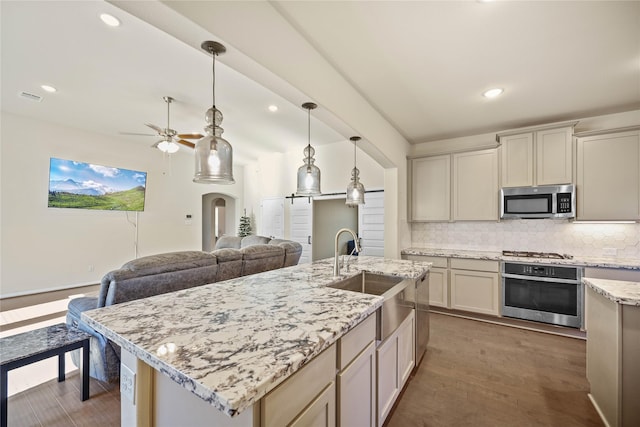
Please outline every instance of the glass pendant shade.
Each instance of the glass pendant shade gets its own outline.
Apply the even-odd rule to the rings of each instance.
[[[317,105],[308,101],[307,103],[302,104],[302,107],[308,110],[308,143],[303,152],[305,156],[303,160],[304,164],[298,169],[297,176],[297,188],[296,195],[312,197],[321,195],[321,191],[320,187],[321,177],[320,169],[314,164],[315,160],[313,157],[315,153],[314,149],[310,144],[310,113],[311,109],[315,109]]]
[[[351,180],[347,187],[346,194],[346,200],[345,204],[350,207],[354,207],[361,204],[365,204],[365,189],[363,185],[359,180],[359,170],[356,166],[356,144],[360,137],[355,136],[350,138],[354,143],[354,167],[351,173]]]
[[[211,54],[213,59],[213,63],[212,72],[213,76],[212,93],[212,107],[207,110],[205,118],[207,125],[205,128],[206,135],[195,143],[195,174],[193,180],[196,183],[215,184],[234,184],[233,171],[233,150],[231,144],[222,137],[224,129],[220,126],[223,119],[223,115],[215,106],[215,57],[219,54],[226,52],[226,48],[222,44],[212,41],[206,41],[201,44],[201,48]]]
[[[321,194],[320,184],[321,180],[321,173],[319,168],[314,165],[315,160],[313,157],[315,150],[309,144],[304,150],[305,157],[302,161],[306,162],[298,169],[297,176],[297,190],[296,195],[303,196],[317,196]]]
[[[221,112],[216,109],[212,108],[207,111],[206,118],[208,125],[205,129],[206,135],[195,143],[195,175],[193,181],[199,183],[233,184],[235,181],[233,177],[232,164],[233,150],[229,142],[222,138],[223,129],[220,125],[223,117]]]

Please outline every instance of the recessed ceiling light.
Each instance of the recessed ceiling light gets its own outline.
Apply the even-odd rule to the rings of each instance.
[[[100,19],[107,25],[112,27],[116,27],[120,26],[120,21],[115,17],[109,14],[104,13],[100,15]]]
[[[494,89],[490,89],[484,92],[482,95],[487,98],[494,98],[502,94],[504,90],[501,88],[492,88]]]
[[[41,85],[41,88],[46,91],[52,93],[56,92],[58,90],[54,87],[49,85]]]
[[[270,112],[274,112],[278,111],[278,106],[274,105],[270,105],[269,104],[268,109]]]

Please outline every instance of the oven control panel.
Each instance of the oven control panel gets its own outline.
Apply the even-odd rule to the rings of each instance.
[[[547,265],[518,263],[510,263],[504,262],[504,273],[526,276],[542,277],[577,280],[578,276],[578,269],[575,267],[567,267]]]

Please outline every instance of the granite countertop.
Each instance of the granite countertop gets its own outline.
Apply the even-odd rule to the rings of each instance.
[[[602,295],[608,299],[614,302],[627,305],[640,306],[640,282],[614,280],[590,278],[583,278],[583,283],[593,290],[597,293]]]
[[[233,416],[250,407],[268,392],[337,340],[382,305],[383,297],[334,289],[326,286],[338,280],[333,278],[333,258],[267,272],[84,312],[82,317],[90,326],[174,381],[228,415]],[[432,264],[425,262],[394,260],[371,257],[353,257],[348,272],[342,271],[344,276],[351,276],[363,271],[413,278],[419,278]]]
[[[626,259],[610,257],[586,257],[576,256],[571,259],[538,258],[503,256],[502,252],[449,249],[418,247],[412,247],[401,250],[402,255],[416,255],[440,257],[463,258],[487,260],[521,262],[560,265],[568,265],[599,268],[616,268],[636,270],[640,270],[640,259]]]

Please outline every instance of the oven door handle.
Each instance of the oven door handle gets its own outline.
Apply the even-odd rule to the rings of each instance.
[[[502,276],[504,278],[509,278],[525,280],[532,281],[553,283],[572,284],[578,285],[582,282],[578,280],[568,279],[553,278],[522,275],[503,273]]]

